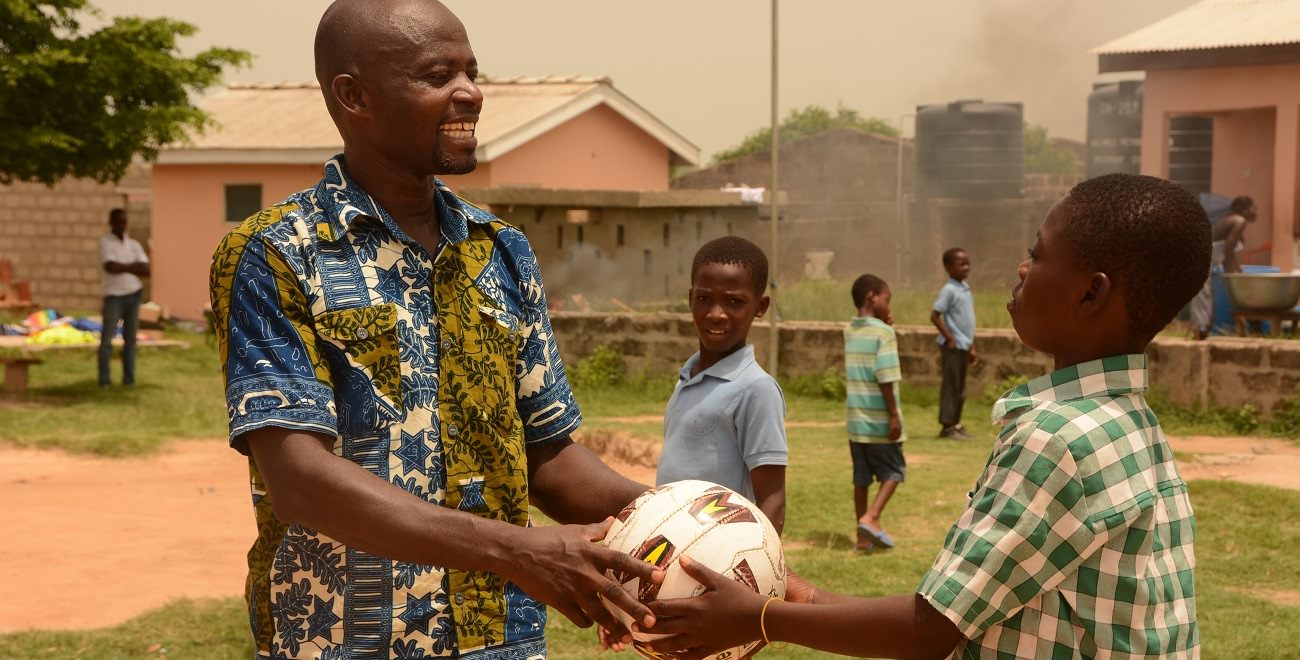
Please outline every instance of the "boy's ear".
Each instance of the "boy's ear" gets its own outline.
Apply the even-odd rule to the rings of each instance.
[[[1092,315],[1104,308],[1114,292],[1113,284],[1109,276],[1101,272],[1095,272],[1088,276],[1087,287],[1078,303],[1077,308],[1080,318]]]
[[[758,308],[754,319],[762,318],[768,310],[771,300],[769,295],[763,295],[759,301]]]

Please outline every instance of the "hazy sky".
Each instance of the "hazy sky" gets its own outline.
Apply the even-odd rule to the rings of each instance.
[[[1046,125],[1052,134],[1081,140],[1085,131],[1086,97],[1098,77],[1095,58],[1087,50],[1193,4],[1186,0],[782,0],[780,22],[780,113],[809,104],[846,106],[894,121],[923,104],[966,98],[1024,102],[1027,121]],[[482,71],[492,75],[582,74],[611,76],[615,86],[702,148],[704,156],[733,145],[769,121],[770,4],[764,0],[444,0],[465,22]],[[166,15],[196,24],[200,33],[184,43],[188,52],[213,44],[247,49],[257,56],[252,66],[232,73],[227,80],[244,82],[312,79],[311,45],[316,23],[329,0],[92,0],[109,14]]]

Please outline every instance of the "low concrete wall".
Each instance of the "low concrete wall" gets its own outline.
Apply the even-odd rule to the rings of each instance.
[[[1148,349],[1153,385],[1177,404],[1234,408],[1249,404],[1267,414],[1281,400],[1300,396],[1300,341],[1218,338],[1204,342],[1159,338]],[[667,372],[674,370],[698,348],[695,330],[689,314],[588,314],[555,311],[551,317],[564,359],[574,364],[604,344],[621,354],[632,371]],[[829,368],[843,368],[843,323],[791,322],[780,325],[781,371],[787,375],[818,374]],[[981,362],[969,372],[968,390],[973,396],[1011,375],[1036,376],[1051,371],[1051,359],[1025,347],[1011,330],[981,330],[976,333]],[[897,329],[902,367],[907,382],[938,385],[941,376],[934,328],[901,325]],[[767,355],[768,335],[767,325],[756,325],[749,336],[762,360]]]

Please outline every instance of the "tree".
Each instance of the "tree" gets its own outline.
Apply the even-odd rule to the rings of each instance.
[[[802,109],[792,111],[779,125],[780,139],[784,142],[812,135],[832,129],[846,127],[896,138],[899,131],[885,120],[874,117],[863,117],[855,110],[839,105],[834,113],[822,106],[810,105]],[[731,149],[720,152],[713,157],[715,163],[733,160],[752,153],[769,151],[771,147],[771,130],[769,126],[754,132],[747,136],[741,144]]]
[[[87,0],[0,0],[0,143],[0,184],[20,180],[51,184],[64,177],[90,177],[102,182],[120,180],[136,154],[152,160],[161,146],[184,139],[188,130],[204,128],[211,120],[190,102],[190,96],[219,83],[224,68],[246,64],[251,56],[245,51],[213,47],[188,58],[179,55],[176,39],[196,33],[193,25],[165,18],[119,17],[100,29],[83,33],[80,18],[101,16]]]
[[[1024,131],[1024,169],[1026,173],[1038,173],[1072,175],[1079,173],[1080,165],[1074,154],[1067,150],[1052,144],[1045,127],[1026,123]]]

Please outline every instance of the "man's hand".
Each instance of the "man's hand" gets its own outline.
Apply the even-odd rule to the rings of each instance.
[[[888,438],[892,441],[896,441],[901,437],[902,433],[901,417],[897,411],[890,413],[888,423],[889,433]]]
[[[973,367],[978,364],[979,360],[978,355],[973,345],[969,350],[969,354],[968,358],[969,362],[969,366]]]
[[[632,616],[634,620],[646,626],[654,626],[655,618],[648,606],[639,601],[606,575],[607,569],[656,583],[662,582],[664,575],[662,570],[622,552],[611,550],[595,542],[603,539],[613,521],[610,517],[602,523],[587,525],[569,525],[529,528],[520,538],[522,542],[516,553],[513,567],[505,575],[531,596],[556,609],[578,626],[584,628],[596,623],[611,634],[613,639],[622,639],[626,630],[603,604],[598,594]]]
[[[657,652],[686,652],[685,657],[690,658],[706,657],[762,638],[761,615],[768,598],[754,592],[739,582],[725,577],[686,556],[679,558],[679,564],[686,573],[706,587],[706,591],[697,597],[651,602],[650,607],[659,620],[652,626],[642,628],[647,633],[671,635],[649,643],[650,647]]]

